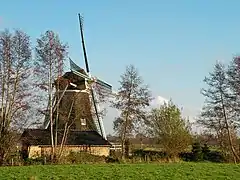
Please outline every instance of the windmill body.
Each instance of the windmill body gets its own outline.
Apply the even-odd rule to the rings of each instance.
[[[87,130],[92,131],[92,130],[96,131],[106,139],[106,136],[101,116],[98,114],[100,110],[99,104],[95,103],[98,101],[96,90],[96,85],[103,91],[107,94],[111,94],[112,90],[112,86],[97,78],[91,78],[83,69],[78,66],[70,59],[70,63],[71,71],[67,72],[61,77],[55,81],[55,86],[58,89],[55,94],[54,115],[54,119],[58,119],[54,122],[54,128],[60,130],[64,129],[67,121],[70,126],[71,130],[85,131]],[[44,128],[48,130],[50,122],[48,116],[45,116]],[[97,111],[94,108],[94,104],[96,105]],[[57,110],[56,106],[58,106],[58,111]],[[96,98],[93,100],[93,96]],[[57,117],[58,112],[58,118]]]

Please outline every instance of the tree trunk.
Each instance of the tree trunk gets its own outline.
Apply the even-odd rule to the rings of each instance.
[[[125,157],[128,158],[129,158],[130,142],[129,139],[126,139],[125,142]]]
[[[52,96],[52,89],[53,91],[52,84],[52,63],[51,54],[50,52],[50,57],[49,62],[50,60],[48,79],[49,77],[48,82],[48,89],[49,105],[49,112],[50,124],[50,128],[51,144],[51,160],[53,161],[55,155],[54,138],[53,121],[53,113]]]
[[[0,148],[0,166],[2,166],[4,162],[5,150],[2,148]]]
[[[233,145],[233,143],[230,130],[227,120],[226,121],[226,125],[228,137],[230,147],[233,155],[234,160],[234,164],[235,163],[239,162],[240,159],[239,158],[238,154],[237,154]]]
[[[128,106],[126,115],[125,120],[124,128],[123,133],[121,138],[122,140],[122,152],[121,156],[123,156],[120,158],[124,159],[125,151],[125,147],[126,135],[127,129],[129,122],[128,124],[129,116],[129,104],[131,99],[132,89],[133,88],[131,88],[129,93],[128,96]],[[132,86],[132,80],[131,82],[131,86]]]
[[[125,134],[126,133],[122,132],[121,139],[121,159],[124,159],[124,146],[125,142],[124,144],[125,140]]]
[[[124,129],[123,130],[121,139],[122,139],[121,145],[123,145],[121,147],[122,151],[121,158],[124,159],[125,157],[125,149],[126,135],[128,123],[128,115],[129,117],[128,113],[129,112],[127,112],[125,120]]]
[[[229,144],[234,158],[235,164],[237,161],[238,163],[240,159],[239,158],[238,154],[237,154],[233,145],[233,143],[230,130],[227,117],[225,107],[223,100],[223,96],[221,92],[221,100],[223,112],[224,118],[225,123],[227,131]]]

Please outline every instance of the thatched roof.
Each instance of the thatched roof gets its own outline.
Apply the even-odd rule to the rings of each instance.
[[[79,76],[78,76],[71,72],[66,72],[62,77],[58,78],[55,82],[55,86],[57,87],[59,81],[59,86],[60,84],[59,89],[61,90],[65,89],[65,88],[68,83],[69,82],[70,82],[77,85],[77,86],[78,87],[74,88],[71,86],[67,89],[78,89],[82,90],[81,84],[82,85],[83,85],[85,81],[85,79]],[[86,75],[85,71],[83,74]]]
[[[83,145],[102,146],[110,146],[111,144],[101,136],[98,132],[94,131],[80,131],[72,130],[70,131],[69,131],[65,145]],[[23,143],[31,145],[37,145],[41,146],[42,145],[51,145],[50,132],[49,130],[45,129],[25,129],[20,139]],[[62,140],[63,135],[63,131],[59,131],[58,134],[58,144],[60,144]]]

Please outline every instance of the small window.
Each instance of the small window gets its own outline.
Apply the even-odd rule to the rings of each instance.
[[[84,118],[79,119],[81,120],[81,124],[82,126],[86,126],[86,119]]]

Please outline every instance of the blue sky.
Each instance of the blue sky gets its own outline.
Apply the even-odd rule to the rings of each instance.
[[[239,11],[240,1],[236,0],[227,1],[223,0],[150,0],[146,1],[142,0],[118,0],[72,1],[43,0],[39,1],[22,0],[18,1],[9,0],[1,2],[0,11],[0,29],[9,28],[19,28],[25,31],[32,37],[33,44],[39,35],[49,29],[53,30],[58,33],[63,41],[67,42],[70,48],[68,53],[74,61],[80,65],[84,66],[83,56],[81,50],[77,12],[81,12],[84,16],[84,24],[85,36],[90,67],[92,74],[99,76],[110,83],[117,89],[119,77],[126,65],[133,64],[138,68],[140,73],[153,92],[154,96],[159,95],[166,98],[171,98],[178,104],[188,109],[190,115],[194,116],[201,107],[203,102],[203,98],[200,94],[200,89],[205,86],[202,81],[204,76],[208,74],[216,60],[220,60],[226,62],[230,61],[233,55],[239,54],[240,50],[240,25],[239,21],[240,17]],[[111,120],[108,119],[107,128],[109,133],[111,130]]]

